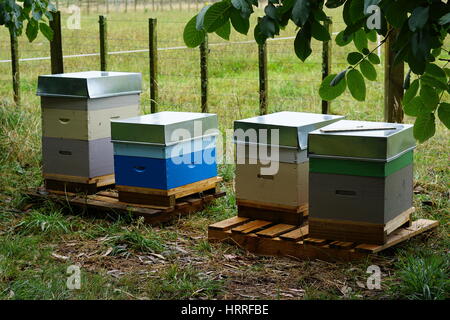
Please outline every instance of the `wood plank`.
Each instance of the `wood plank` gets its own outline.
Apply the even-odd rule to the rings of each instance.
[[[386,224],[385,225],[384,229],[387,235],[391,234],[391,233],[410,220],[410,217],[413,212],[414,214],[415,209],[416,208],[412,207],[402,213],[395,218],[390,221]]]
[[[332,240],[336,241],[355,242],[360,244],[365,243],[377,244],[379,245],[384,244],[387,236],[384,230],[384,224],[360,223],[352,221],[344,221],[325,219],[309,218],[309,219],[309,229],[310,237],[315,238]]]
[[[330,241],[329,240],[323,239],[314,238],[308,237],[310,238],[306,238],[302,241],[306,244],[317,245],[323,245],[328,244],[326,243]]]
[[[275,223],[287,224],[294,225],[300,225],[303,223],[304,217],[302,213],[281,211],[275,211],[271,209],[267,209],[250,207],[239,205],[238,208],[238,216],[253,219],[258,219],[267,221],[271,221]]]
[[[413,222],[411,227],[407,228],[398,229],[396,230],[388,236],[387,241],[384,245],[362,244],[355,247],[355,250],[362,252],[372,253],[376,253],[386,249],[411,238],[419,234],[438,227],[439,223],[440,222],[432,220],[424,219],[420,219]]]
[[[282,240],[291,241],[296,241],[296,242],[301,240],[308,236],[309,232],[309,227],[310,226],[306,225],[284,234],[283,234],[279,236]]]
[[[330,248],[346,249],[350,249],[356,246],[356,244],[352,242],[334,241],[329,244]]]
[[[272,222],[260,220],[254,220],[247,223],[237,227],[233,228],[232,231],[234,233],[240,233],[247,234],[268,226],[272,224]]]
[[[137,193],[133,192],[119,191],[119,201],[133,204],[137,204],[152,205],[170,207],[175,206],[176,200],[174,196],[167,196],[147,194]]]
[[[236,200],[238,206],[252,207],[255,208],[270,210],[286,212],[292,212],[299,213],[308,210],[308,204],[306,204],[299,206],[292,206],[280,204],[257,201],[240,199]]]
[[[53,174],[43,173],[43,175],[44,179],[55,180],[59,181],[79,183],[88,184],[96,184],[99,186],[103,186],[111,184],[114,184],[114,180],[115,178],[114,174],[112,174],[96,177],[89,178],[89,177],[70,176],[68,175]]]
[[[67,204],[72,206],[85,208],[89,210],[110,211],[127,214],[131,212],[135,216],[144,218],[145,223],[152,224],[157,224],[167,222],[179,216],[201,210],[204,206],[204,201],[193,201],[192,203],[184,202],[187,206],[177,211],[175,207],[167,208],[155,208],[154,206],[138,205],[120,202],[117,198],[113,198],[100,195],[92,195],[88,196],[71,193],[65,193],[60,191],[56,192],[48,192],[41,189],[37,190],[33,189],[26,193],[30,198],[37,199],[48,199],[65,205]],[[213,196],[218,197],[225,195],[224,193],[220,193]]]
[[[256,235],[266,237],[273,238],[285,233],[291,231],[297,227],[294,225],[282,224],[278,224],[265,229],[260,231],[256,233]]]
[[[213,230],[217,230],[226,231],[243,224],[248,222],[251,219],[235,216],[234,217],[215,223],[209,226],[208,229]]]
[[[303,244],[295,241],[284,241],[277,237],[275,238],[259,237],[252,233],[251,234],[235,233],[229,231],[209,230],[208,236],[210,242],[225,241],[233,245],[237,245],[241,248],[257,255],[272,256],[278,256],[293,257],[299,259],[305,259],[309,260],[316,259],[333,262],[338,261],[351,261],[361,259],[367,257],[367,253],[358,252],[351,250],[345,250],[329,248],[325,248],[321,246]]]
[[[137,187],[130,186],[116,185],[116,189],[119,191],[132,192],[144,194],[156,195],[167,196],[174,195],[178,198],[181,198],[191,194],[201,192],[210,189],[215,188],[216,184],[222,181],[222,177],[215,177],[199,181],[183,186],[166,190],[149,188]]]
[[[100,191],[95,194],[99,195],[112,198],[118,198],[118,194],[117,192],[105,191]]]

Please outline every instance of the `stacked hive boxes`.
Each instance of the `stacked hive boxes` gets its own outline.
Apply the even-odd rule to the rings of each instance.
[[[340,116],[336,116],[294,112],[280,112],[237,121],[234,122],[236,150],[236,192],[239,216],[292,224],[301,224],[304,212],[307,208],[308,198],[308,183],[309,165],[307,155],[307,133],[344,118]],[[275,137],[278,132],[278,142]],[[269,170],[270,167],[276,171]]]
[[[102,72],[93,71],[85,72],[39,76],[37,93],[41,98],[43,139],[42,137],[43,171],[47,189],[60,189],[70,191],[79,191],[96,192],[97,187],[114,184],[113,149],[110,140],[110,119],[128,118],[139,114],[139,96],[141,89],[141,74],[137,73]]]
[[[310,178],[310,219],[310,237],[334,240],[380,244],[384,243],[388,234],[409,221],[412,210],[413,178],[413,151],[415,144],[411,125],[344,120],[310,133],[309,138]]]
[[[162,112],[153,114],[116,121],[112,121],[112,140],[114,144],[114,158],[116,181],[120,201],[148,204],[174,206],[176,198],[215,187],[217,180],[216,152],[217,116],[213,114],[178,112]]]

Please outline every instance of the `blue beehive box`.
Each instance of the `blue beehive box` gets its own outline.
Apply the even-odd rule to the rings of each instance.
[[[114,147],[114,161],[116,184],[119,191],[147,194],[151,194],[155,190],[157,194],[168,195],[170,190],[213,178],[217,176],[216,152],[217,116],[213,114],[178,112],[161,112],[157,113],[115,121],[111,122],[111,134]],[[157,191],[168,191],[165,193]]]

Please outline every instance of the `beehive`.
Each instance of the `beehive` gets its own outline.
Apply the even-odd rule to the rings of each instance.
[[[48,75],[40,76],[38,80],[38,88],[37,95],[41,96],[43,173],[48,189],[62,189],[68,191],[82,191],[95,192],[97,188],[105,185],[114,184],[113,147],[110,140],[110,121],[139,115],[139,95],[141,91],[141,73],[127,73],[90,71],[85,72]]]
[[[235,121],[234,125],[236,150],[236,193],[239,216],[295,224],[301,222],[303,214],[308,205],[308,186],[309,164],[307,156],[307,133],[344,118],[337,116],[295,112],[280,112],[273,114]],[[272,166],[279,169],[274,173],[266,174],[260,169]],[[278,130],[278,142],[273,134],[273,129]]]
[[[131,201],[129,195],[135,201],[142,201],[151,204],[156,198],[144,195],[157,195],[168,196],[171,190],[208,180],[217,177],[216,152],[217,116],[213,114],[178,112],[160,112],[154,114],[112,121],[112,139],[114,146],[114,159],[116,182],[121,201]]]
[[[413,151],[415,144],[411,125],[344,120],[309,133],[309,154],[310,162],[309,231],[311,237],[344,241],[383,244],[388,234],[409,221],[412,206],[413,184]]]

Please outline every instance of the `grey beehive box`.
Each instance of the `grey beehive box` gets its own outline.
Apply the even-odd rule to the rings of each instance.
[[[413,151],[415,144],[411,125],[390,123],[344,120],[309,133],[310,180],[309,208],[311,237],[334,240],[383,244],[388,234],[409,220],[412,206],[413,184]]]
[[[39,76],[38,83],[37,95],[41,97],[42,123],[43,136],[42,141],[43,163],[44,178],[58,179],[62,181],[68,181],[73,177],[93,178],[100,176],[112,175],[114,171],[113,164],[113,147],[110,140],[111,132],[110,125],[111,121],[139,115],[139,97],[141,90],[141,73],[135,73],[88,71],[84,72],[45,75]]]

